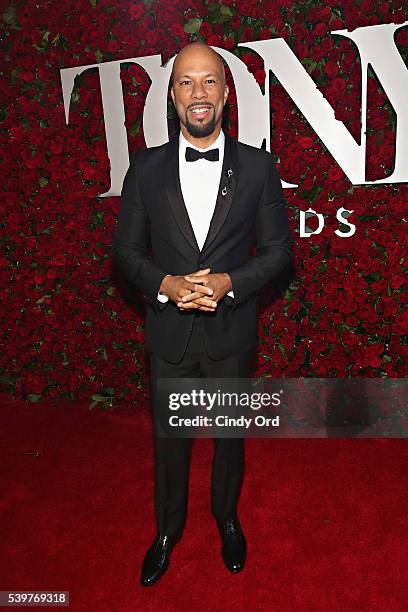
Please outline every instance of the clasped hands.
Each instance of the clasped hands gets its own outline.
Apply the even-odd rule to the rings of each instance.
[[[187,275],[177,275],[164,277],[160,287],[160,291],[166,294],[170,299],[176,303],[180,310],[186,310],[195,309],[212,312],[216,310],[218,301],[232,289],[232,284],[231,279],[228,273],[210,273],[210,267]]]

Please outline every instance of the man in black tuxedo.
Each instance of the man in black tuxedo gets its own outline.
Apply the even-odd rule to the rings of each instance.
[[[184,47],[177,56],[172,71],[171,94],[180,122],[181,133],[166,144],[132,153],[121,195],[121,207],[112,250],[114,260],[129,281],[142,290],[148,299],[145,329],[147,350],[149,354],[152,384],[153,414],[159,410],[155,394],[155,382],[160,377],[194,377],[250,378],[250,364],[257,338],[256,302],[258,292],[263,285],[278,275],[290,262],[292,241],[281,183],[271,155],[267,152],[236,141],[221,129],[223,110],[228,94],[223,63],[220,56],[204,43],[195,42]],[[191,439],[155,437],[155,473],[154,494],[157,534],[144,559],[140,582],[146,586],[155,583],[167,569],[171,549],[180,538],[185,523],[187,508],[189,455]],[[246,556],[246,541],[237,515],[237,506],[244,468],[244,447],[242,438],[216,438],[211,487],[211,510],[217,522],[222,544],[222,558],[230,572],[238,572],[243,568]],[[254,229],[257,241],[256,255],[251,257],[250,250]]]

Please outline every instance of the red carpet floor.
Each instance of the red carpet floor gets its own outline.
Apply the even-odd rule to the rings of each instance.
[[[218,532],[210,513],[209,495],[212,442],[208,439],[196,440],[193,447],[188,520],[184,536],[172,553],[169,570],[159,583],[150,589],[139,586],[140,564],[155,532],[152,492],[153,457],[151,443],[151,423],[148,411],[88,412],[87,404],[11,402],[3,396],[1,426],[1,529],[0,590],[70,590],[70,610],[103,612],[205,610],[338,611],[398,611],[407,609],[408,523],[407,512],[408,448],[405,439],[335,439],[250,439],[246,441],[246,475],[240,505],[240,518],[248,540],[247,566],[241,574],[230,575],[222,564]]]

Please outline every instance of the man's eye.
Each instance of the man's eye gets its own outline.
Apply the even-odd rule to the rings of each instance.
[[[207,79],[206,82],[209,83],[215,83],[215,80],[213,79]]]
[[[181,84],[182,85],[186,84],[187,85],[191,84],[190,83],[190,81],[182,81]]]

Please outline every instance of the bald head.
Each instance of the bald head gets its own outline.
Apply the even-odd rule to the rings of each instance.
[[[182,48],[177,55],[173,64],[170,83],[173,84],[175,76],[180,73],[180,69],[182,70],[190,64],[195,65],[201,62],[206,61],[215,63],[224,85],[226,81],[224,65],[220,55],[204,42],[195,41]]]

